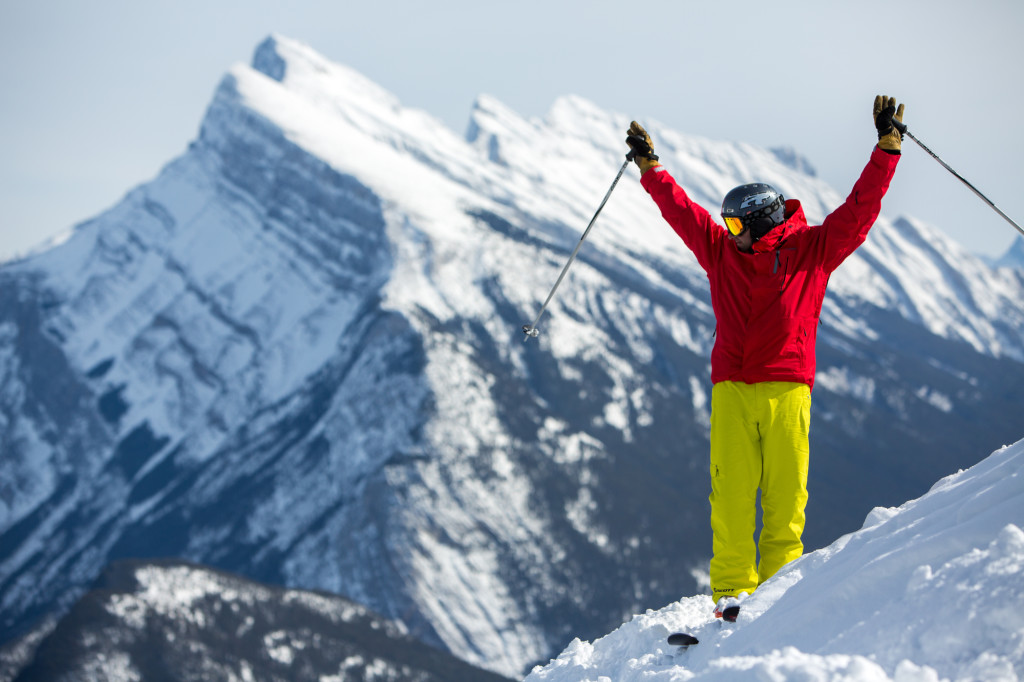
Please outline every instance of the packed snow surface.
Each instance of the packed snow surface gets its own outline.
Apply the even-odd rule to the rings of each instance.
[[[735,625],[714,620],[710,596],[695,596],[633,618],[617,630],[593,643],[575,640],[547,666],[534,668],[526,682],[741,680],[774,680],[936,682],[943,680],[1008,681],[1024,677],[1024,440],[997,451],[974,467],[940,480],[927,494],[898,508],[877,508],[869,514],[862,529],[788,565],[747,599]],[[691,632],[701,643],[686,650],[666,644],[666,637],[673,632]]]

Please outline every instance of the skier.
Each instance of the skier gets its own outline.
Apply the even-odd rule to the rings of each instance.
[[[899,160],[902,136],[891,122],[902,121],[904,106],[891,97],[877,96],[872,109],[879,140],[847,200],[818,226],[808,226],[799,201],[785,198],[774,188],[761,182],[733,188],[724,198],[721,211],[724,228],[689,197],[657,160],[649,134],[635,120],[630,126],[626,143],[635,151],[643,188],[651,195],[665,219],[694,254],[707,275],[717,327],[711,358],[712,395],[710,445],[712,555],[710,574],[716,616],[734,622],[742,599],[803,551],[811,394],[815,373],[815,337],[829,275],[866,239]],[[761,490],[762,530],[755,548],[756,494]]]

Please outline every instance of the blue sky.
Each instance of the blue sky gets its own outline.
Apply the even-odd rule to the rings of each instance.
[[[115,204],[129,189],[151,178],[192,140],[218,81],[233,62],[248,62],[256,45],[272,32],[298,39],[333,60],[356,69],[396,95],[404,105],[424,109],[462,134],[475,96],[490,93],[523,115],[541,117],[559,95],[578,94],[608,109],[706,137],[797,148],[838,192],[845,193],[855,180],[875,139],[869,111],[875,93],[892,94],[906,103],[909,129],[1018,222],[1024,222],[1020,188],[1024,185],[1024,76],[1024,4],[1018,0],[794,2],[638,1],[398,2],[136,1],[0,0],[0,258],[20,253]],[[1018,233],[908,139],[900,168],[882,210],[888,215],[908,214],[937,225],[973,252],[998,256]]]

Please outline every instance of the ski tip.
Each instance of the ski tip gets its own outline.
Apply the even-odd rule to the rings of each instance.
[[[667,640],[670,645],[686,647],[693,645],[698,644],[699,640],[695,637],[686,633],[676,633],[669,636]]]

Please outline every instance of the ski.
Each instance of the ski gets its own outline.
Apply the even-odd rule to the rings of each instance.
[[[698,644],[699,640],[692,635],[685,633],[674,633],[669,636],[667,640],[670,645],[679,646],[685,649],[690,646]]]
[[[734,605],[725,608],[722,612],[720,617],[726,622],[733,623],[737,620],[740,610],[740,606]]]

